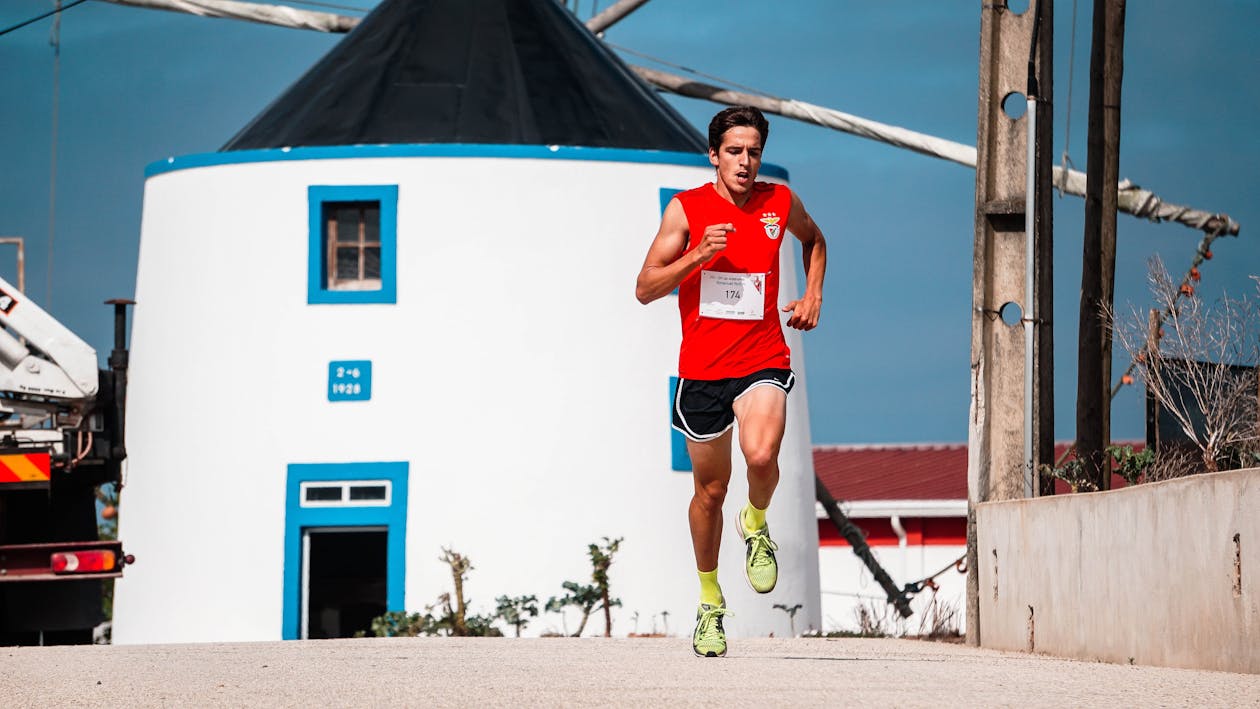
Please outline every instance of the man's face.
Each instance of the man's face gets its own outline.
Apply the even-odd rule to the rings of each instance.
[[[760,168],[762,149],[762,139],[757,129],[749,126],[737,126],[727,130],[723,135],[720,147],[715,151],[710,149],[710,161],[717,169],[717,176],[731,194],[743,194],[751,190]]]

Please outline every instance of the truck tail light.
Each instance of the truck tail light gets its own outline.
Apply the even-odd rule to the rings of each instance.
[[[52,553],[51,558],[51,568],[54,573],[64,574],[77,573],[95,573],[113,571],[116,565],[116,557],[114,552],[110,550],[93,550],[89,551],[65,552]]]

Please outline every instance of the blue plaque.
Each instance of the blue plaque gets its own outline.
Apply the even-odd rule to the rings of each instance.
[[[328,401],[363,401],[370,400],[371,396],[372,362],[367,360],[355,360],[353,361],[332,361],[329,365],[328,388]]]

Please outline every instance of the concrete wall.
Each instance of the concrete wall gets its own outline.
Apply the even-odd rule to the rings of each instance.
[[[1108,492],[980,504],[977,508],[981,645],[991,648],[1034,651],[1089,660],[1260,673],[1260,468],[1198,476]]]

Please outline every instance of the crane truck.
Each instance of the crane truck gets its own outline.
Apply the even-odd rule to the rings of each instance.
[[[120,577],[133,558],[125,554],[120,541],[100,538],[97,517],[97,490],[106,483],[121,488],[124,447],[124,414],[128,359],[125,340],[127,300],[113,300],[115,345],[105,369],[98,369],[97,351],[0,277],[0,645],[79,644],[93,642],[93,629],[105,620],[102,602],[103,581]]]

